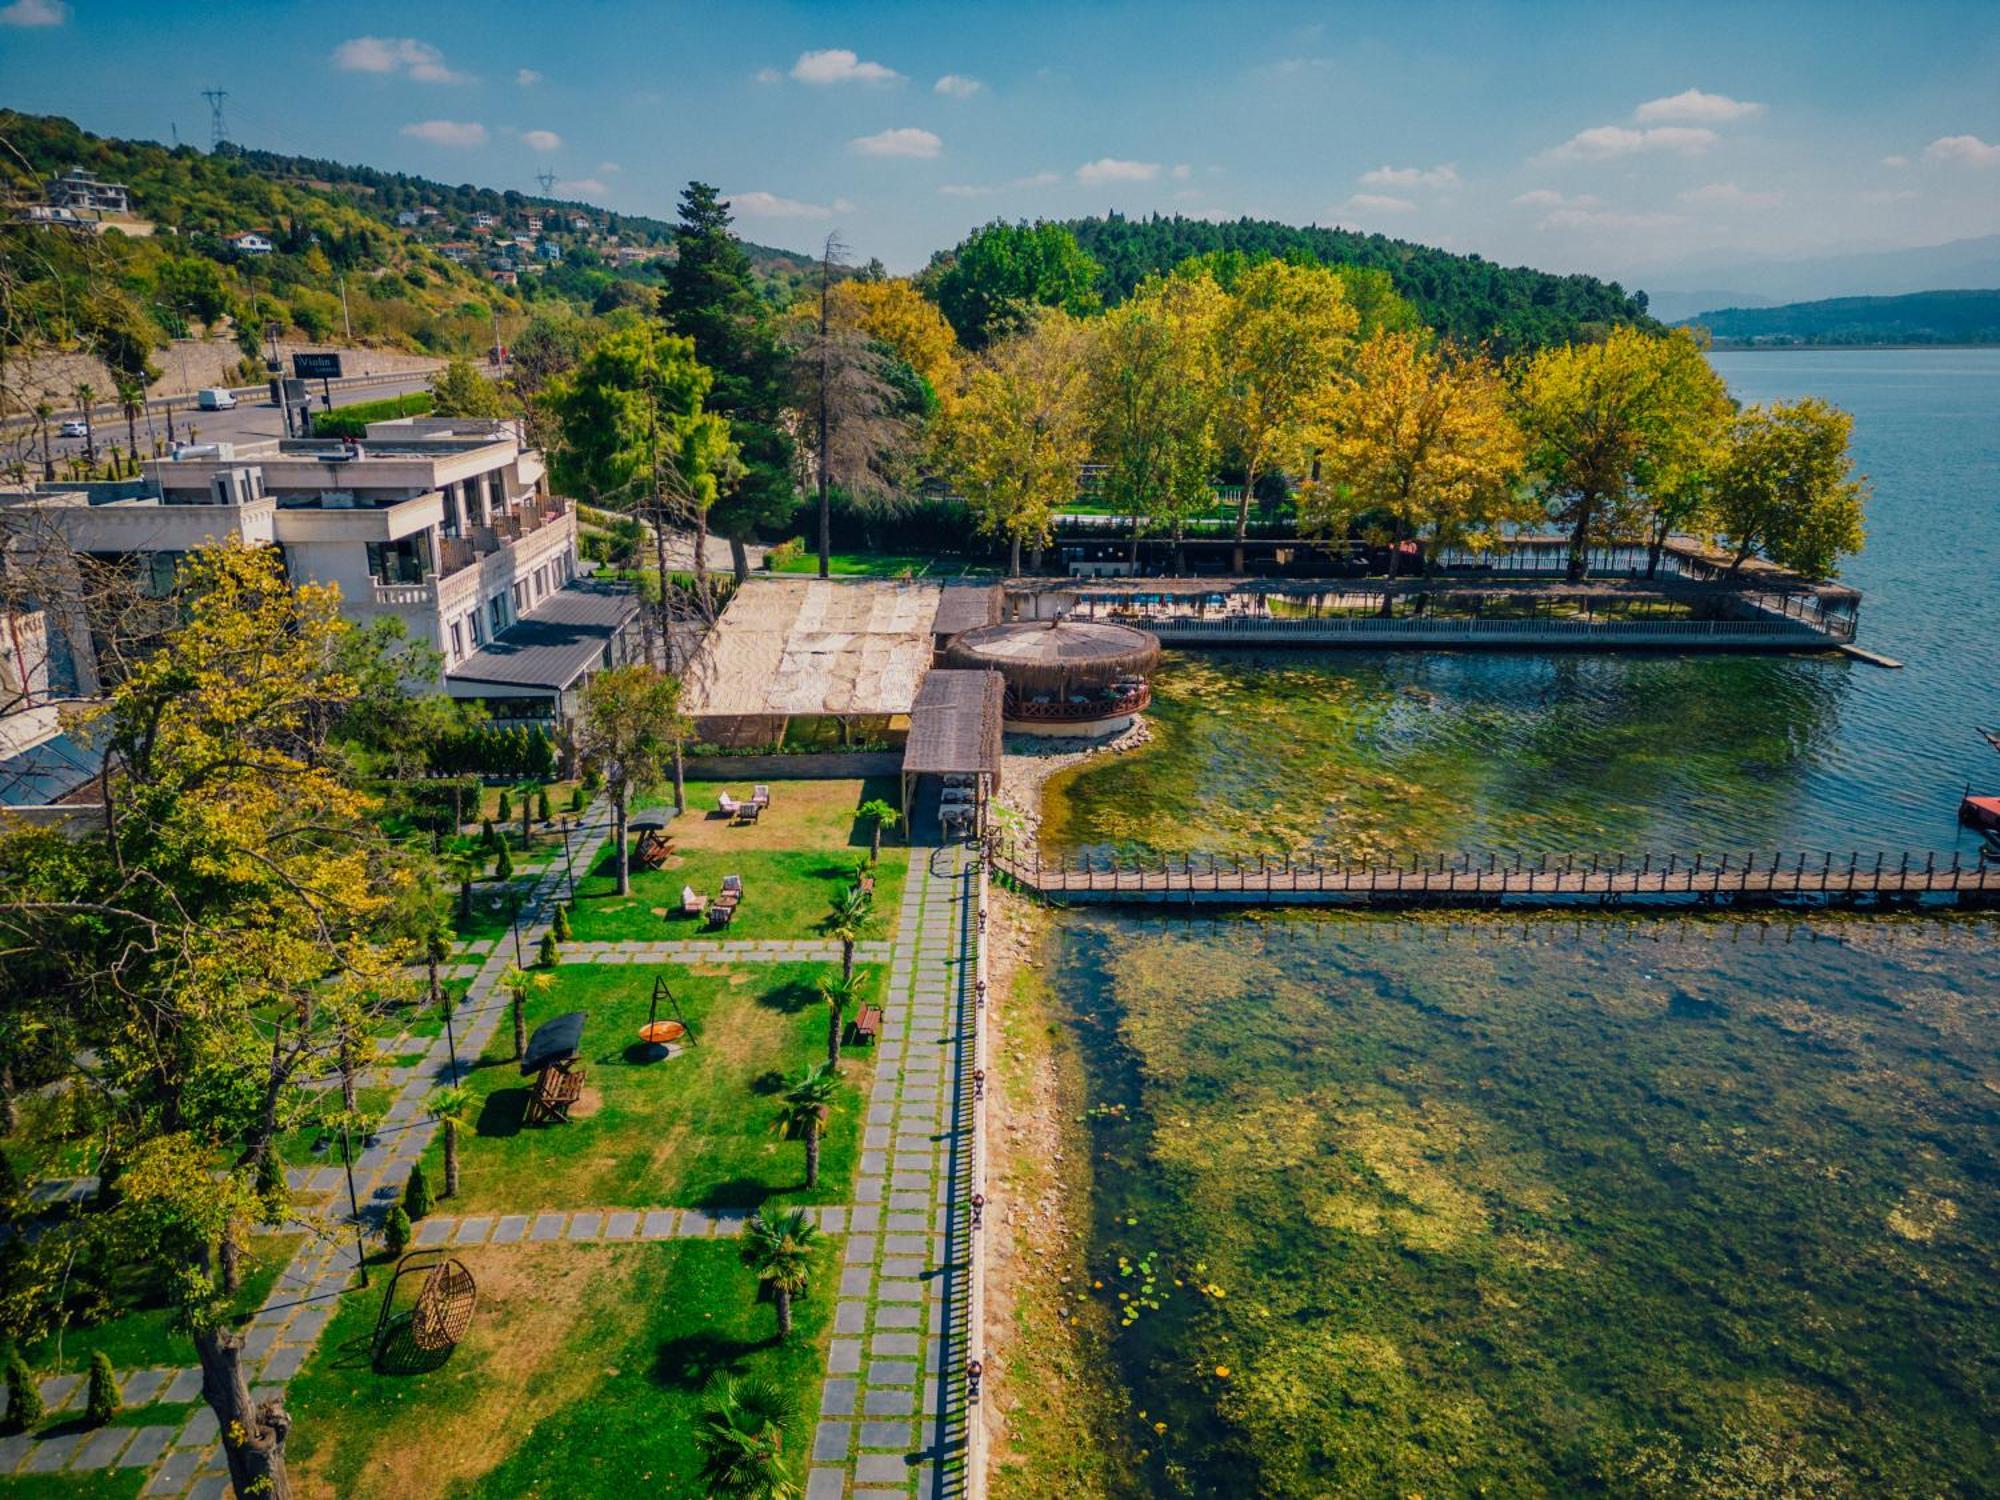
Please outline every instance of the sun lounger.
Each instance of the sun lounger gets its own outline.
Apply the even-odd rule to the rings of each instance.
[[[767,785],[760,784],[755,786],[751,801],[755,805],[762,807],[768,806],[771,800],[770,790]]]
[[[706,909],[709,903],[706,897],[695,891],[692,887],[684,885],[681,900],[681,910],[684,915],[700,916]]]

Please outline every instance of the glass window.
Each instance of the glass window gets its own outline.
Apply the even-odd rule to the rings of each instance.
[[[462,623],[454,620],[449,627],[451,658],[454,662],[461,659],[464,654]]]
[[[506,602],[504,595],[496,594],[489,602],[489,614],[493,630],[497,633],[504,627]]]

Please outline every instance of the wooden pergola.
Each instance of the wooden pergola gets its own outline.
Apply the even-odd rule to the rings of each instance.
[[[909,827],[913,798],[921,776],[967,777],[974,790],[974,829],[983,833],[988,805],[998,785],[1001,765],[1005,685],[999,672],[990,670],[934,670],[926,675],[912,708],[901,773],[901,802],[905,828]]]

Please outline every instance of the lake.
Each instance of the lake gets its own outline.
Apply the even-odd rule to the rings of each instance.
[[[2000,760],[1975,731],[2000,725],[2000,350],[1725,353],[1712,356],[1738,398],[1752,402],[1817,393],[1855,414],[1855,458],[1874,483],[1867,545],[1843,576],[1865,592],[1860,641],[1906,664],[1900,672],[1822,657],[1472,653],[1172,653],[1156,681],[1155,744],[1140,757],[1085,767],[1056,783],[1043,838],[1052,848],[1255,851],[1310,845],[1354,856],[1456,852],[1795,852],[1974,853],[1977,842],[1956,823],[1955,808],[1968,783],[2000,790]]]

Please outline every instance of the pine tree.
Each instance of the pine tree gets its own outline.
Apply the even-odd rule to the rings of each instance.
[[[510,792],[503,788],[499,795],[495,822],[503,825],[511,821],[513,810]]]
[[[559,943],[566,943],[572,940],[572,927],[567,904],[559,904],[555,909],[551,929],[552,936]]]
[[[495,862],[495,879],[502,881],[510,880],[514,873],[514,863],[510,848],[502,839],[498,846]]]
[[[384,1221],[384,1241],[389,1255],[400,1257],[409,1245],[413,1231],[410,1216],[401,1205],[394,1205]]]
[[[46,1415],[46,1407],[40,1394],[37,1380],[17,1350],[7,1361],[6,1373],[9,1395],[7,1411],[8,1424],[14,1431],[24,1432],[38,1425]]]
[[[107,1425],[122,1407],[122,1397],[109,1356],[101,1350],[93,1353],[90,1366],[86,1414],[86,1422],[91,1428]]]
[[[553,968],[560,963],[560,947],[555,933],[551,930],[543,934],[538,949],[538,965],[545,968]]]
[[[552,814],[551,801],[546,786],[537,793],[536,818],[543,823],[551,822]]]
[[[579,783],[572,788],[569,804],[569,812],[580,814],[586,807],[586,798],[583,785]]]
[[[489,850],[493,849],[496,843],[496,838],[493,819],[485,817],[482,821],[482,828],[481,837],[483,845]]]
[[[410,1221],[420,1220],[431,1212],[436,1201],[420,1162],[412,1165],[403,1196],[403,1206]]]

